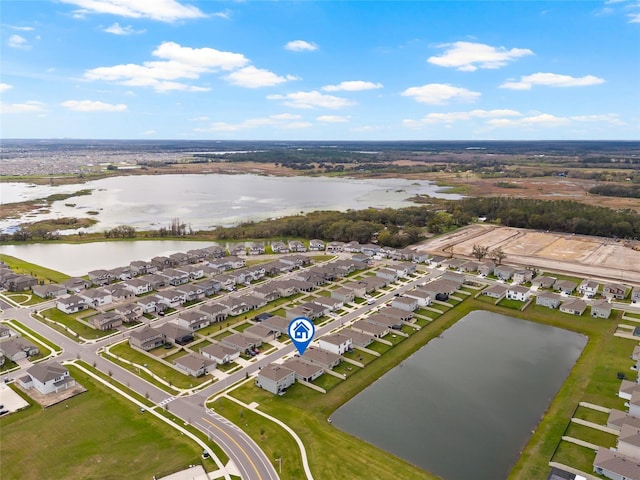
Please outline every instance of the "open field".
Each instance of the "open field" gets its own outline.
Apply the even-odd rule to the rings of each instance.
[[[122,399],[78,370],[70,367],[70,372],[88,391],[57,405],[44,409],[33,406],[21,412],[15,413],[0,420],[2,435],[0,447],[2,459],[2,477],[26,480],[48,478],[113,478],[150,478],[154,475],[163,475],[185,468],[188,464],[199,464],[199,446],[148,413],[140,413],[137,406]]]
[[[640,284],[640,251],[636,251],[613,239],[548,232],[540,232],[522,229],[484,224],[475,224],[424,242],[418,246],[418,250],[446,256],[450,255],[471,257],[473,245],[488,246],[490,250],[499,247],[506,253],[505,264],[513,264],[570,273],[583,277],[591,277],[607,279],[615,279]]]

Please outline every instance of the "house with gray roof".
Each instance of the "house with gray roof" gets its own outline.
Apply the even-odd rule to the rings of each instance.
[[[627,290],[627,287],[621,284],[613,283],[608,283],[603,286],[602,291],[602,297],[606,299],[615,299],[619,300],[625,298]]]
[[[351,328],[348,328],[340,331],[351,338],[354,346],[365,348],[369,345],[375,340],[373,335],[359,330],[355,330]]]
[[[0,342],[0,354],[12,361],[16,362],[19,360],[32,356],[38,355],[40,352],[37,346],[28,340],[22,337],[11,337]]]
[[[547,289],[552,287],[557,280],[555,277],[543,275],[539,275],[531,280],[532,286],[539,288],[545,288]]]
[[[56,308],[61,311],[65,313],[70,314],[85,310],[89,307],[88,306],[84,298],[77,295],[72,295],[65,298],[61,298],[57,299],[56,304]]]
[[[351,326],[352,330],[366,334],[376,338],[381,338],[385,336],[389,333],[389,327],[378,325],[370,322],[366,320],[360,320],[356,322]]]
[[[60,297],[66,294],[67,290],[64,285],[56,284],[46,284],[44,285],[34,285],[32,288],[33,293],[41,298],[47,299],[48,298],[55,298]]]
[[[294,371],[282,365],[271,363],[260,369],[255,382],[257,386],[274,394],[282,394],[287,388],[295,383],[296,376]]]
[[[504,285],[497,283],[482,291],[482,295],[485,295],[492,298],[500,299],[505,296],[508,288]]]
[[[635,304],[640,303],[640,286],[636,286],[635,288],[634,286],[631,296],[631,303]]]
[[[113,303],[113,297],[111,293],[106,290],[102,288],[96,288],[94,289],[89,289],[81,291],[77,294],[79,297],[83,298],[87,305],[91,308],[96,308],[104,306]]]
[[[81,290],[89,288],[91,286],[91,282],[83,278],[77,277],[72,277],[61,283],[68,290],[77,293]]]
[[[223,321],[227,318],[228,314],[228,310],[226,306],[215,303],[210,303],[199,307],[199,311],[206,315],[211,323],[215,323]]]
[[[601,447],[598,448],[593,465],[594,472],[613,480],[634,479],[640,479],[640,461],[630,458],[612,450]]]
[[[430,305],[432,300],[430,292],[423,287],[416,287],[416,288],[404,292],[402,297],[404,297],[416,300],[419,307],[425,307]]]
[[[197,354],[190,353],[174,360],[174,365],[191,376],[198,377],[207,374],[209,369],[215,368],[216,364],[214,361]]]
[[[198,350],[201,355],[214,361],[219,365],[224,365],[234,361],[240,356],[239,350],[219,343],[214,343]]]
[[[521,301],[527,301],[529,298],[531,293],[529,288],[518,285],[511,285],[507,287],[506,296],[507,299]]]
[[[210,320],[209,315],[201,311],[193,309],[191,309],[179,313],[173,321],[184,328],[194,331],[204,328],[210,324]]]
[[[342,359],[341,355],[322,349],[312,347],[305,350],[304,354],[300,358],[305,362],[320,366],[325,369],[333,369],[341,363]]]
[[[570,280],[557,280],[553,285],[553,290],[569,295],[573,293],[577,287],[577,283]]]
[[[418,307],[418,301],[417,299],[407,295],[401,295],[403,296],[395,297],[392,301],[392,307],[402,310],[407,310],[405,311],[411,312],[415,311]]]
[[[564,302],[563,302],[559,309],[561,312],[581,316],[587,308],[587,304],[583,300],[577,299],[570,299]]]
[[[611,314],[612,310],[612,306],[605,300],[596,300],[591,305],[591,316],[599,318],[608,318]]]
[[[46,364],[41,363],[34,365],[27,370],[27,375],[17,379],[21,386],[26,389],[34,388],[40,393],[44,395],[52,393],[58,393],[76,385],[75,379],[70,376],[69,370],[57,362],[53,361]]]
[[[339,287],[339,288],[331,291],[331,297],[345,303],[353,302],[355,298],[355,293],[352,289],[345,287]]]
[[[594,297],[598,292],[600,286],[598,282],[590,279],[584,279],[577,288],[580,294],[584,295],[590,298]]]
[[[129,337],[129,344],[133,347],[138,348],[145,351],[149,351],[164,345],[165,341],[163,332],[148,326],[143,326],[145,327],[132,330]]]
[[[260,324],[253,325],[247,328],[243,331],[244,334],[259,340],[263,342],[267,342],[280,336],[281,332],[277,330],[273,330],[264,325],[265,324],[260,323]]]
[[[536,305],[540,305],[545,307],[554,309],[559,307],[561,302],[561,298],[556,294],[550,292],[546,292],[538,292],[536,296]]]
[[[324,368],[321,366],[308,363],[298,357],[294,357],[283,362],[283,366],[295,372],[295,376],[297,381],[311,382],[324,374]]]
[[[262,321],[261,324],[273,331],[281,332],[279,333],[284,334],[288,334],[288,327],[291,321],[287,319],[280,316],[274,315]]]
[[[312,303],[322,306],[330,311],[334,311],[339,309],[344,306],[344,302],[336,298],[328,297],[324,297],[316,297],[311,299]]]
[[[340,331],[342,332],[322,336],[318,340],[319,348],[326,351],[339,355],[342,355],[353,348],[353,341],[351,336],[346,335],[344,331]]]
[[[499,265],[494,268],[494,275],[500,279],[504,281],[510,280],[515,272],[515,268],[505,265]]]
[[[255,350],[262,345],[262,341],[248,336],[241,333],[235,333],[231,335],[226,337],[225,337],[220,340],[222,344],[223,344],[236,349],[242,352],[247,352]]]
[[[86,320],[92,328],[97,330],[104,331],[114,330],[123,325],[123,320],[121,316],[114,311],[110,311],[112,312],[99,313],[88,318]]]
[[[164,335],[165,342],[174,344],[183,345],[190,343],[194,339],[193,330],[184,327],[171,321],[155,328]]]

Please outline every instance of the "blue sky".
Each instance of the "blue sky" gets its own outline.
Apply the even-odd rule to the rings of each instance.
[[[1,138],[87,138],[313,140],[421,140],[640,139],[640,0],[548,2],[500,1],[317,1],[58,0],[52,1],[1,0]]]

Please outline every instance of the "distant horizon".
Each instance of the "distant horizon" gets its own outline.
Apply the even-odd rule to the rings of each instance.
[[[321,140],[307,139],[198,139],[172,138],[122,138],[58,137],[20,137],[4,138],[0,137],[0,142],[11,141],[111,141],[170,142],[189,142],[246,143],[258,142],[267,143],[289,142],[294,143],[464,143],[526,143],[549,142],[607,143],[626,142],[640,144],[640,139],[527,139],[456,139],[444,140],[440,139],[432,140],[405,139],[389,140],[353,139],[349,140],[341,139],[325,139]]]

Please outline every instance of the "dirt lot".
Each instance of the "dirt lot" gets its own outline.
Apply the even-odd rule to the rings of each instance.
[[[434,254],[471,257],[473,245],[488,246],[490,250],[499,247],[507,254],[504,263],[509,264],[527,266],[585,277],[622,280],[627,283],[640,284],[640,251],[635,251],[620,242],[605,238],[541,232],[482,224],[476,224],[457,231],[422,243],[417,249]]]

